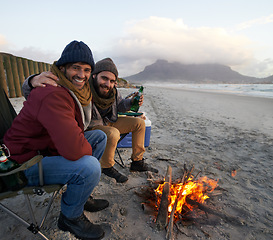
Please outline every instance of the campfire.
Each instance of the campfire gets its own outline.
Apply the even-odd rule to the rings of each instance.
[[[155,189],[156,196],[156,206],[158,206],[158,210],[160,205],[164,187],[167,184],[169,184],[168,205],[168,218],[170,218],[172,210],[174,211],[173,216],[174,214],[174,220],[179,220],[181,215],[186,215],[188,211],[192,211],[195,206],[191,204],[193,202],[204,203],[205,200],[209,198],[208,193],[212,192],[217,186],[217,180],[210,179],[206,176],[197,178],[192,175],[188,174],[186,172],[182,179],[178,180],[175,182],[170,184],[165,181],[161,184]],[[190,204],[189,200],[192,200]]]
[[[189,212],[192,212],[196,208],[200,207],[200,204],[204,203],[205,200],[209,198],[208,193],[212,192],[218,185],[216,180],[210,179],[206,177],[202,177],[198,178],[199,173],[195,176],[192,175],[193,170],[194,166],[188,171],[185,164],[184,167],[184,173],[182,178],[172,182],[172,168],[169,166],[167,170],[166,176],[163,183],[158,186],[155,190],[156,198],[156,208],[158,212],[156,221],[158,229],[161,230],[167,227],[167,232],[166,239],[173,239],[173,225],[176,221],[188,218]]]
[[[181,226],[183,227],[191,225],[195,225],[206,237],[210,237],[210,234],[203,230],[203,224],[217,225],[220,219],[221,219],[229,223],[237,225],[243,225],[244,223],[241,219],[231,216],[226,213],[219,212],[219,209],[210,208],[206,202],[211,197],[217,196],[222,194],[221,191],[227,191],[218,186],[218,180],[209,179],[207,176],[199,177],[200,172],[194,176],[193,174],[194,166],[189,169],[184,164],[184,172],[182,178],[172,180],[172,168],[169,166],[164,180],[156,180],[152,178],[148,179],[153,185],[149,187],[141,188],[141,192],[137,192],[135,193],[146,200],[142,203],[143,211],[146,204],[151,207],[156,218],[155,221],[157,229],[160,230],[167,229],[166,239],[170,240],[174,238],[174,226],[176,226],[176,234],[180,233],[185,234]]]

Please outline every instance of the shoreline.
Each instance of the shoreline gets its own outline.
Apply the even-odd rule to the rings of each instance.
[[[225,92],[217,92],[212,90],[196,89],[166,88],[160,86],[155,88],[168,93],[170,98],[170,102],[181,101],[180,107],[186,112],[191,115],[206,117],[212,120],[226,122],[232,126],[244,128],[245,130],[254,131],[260,131],[273,138],[273,112],[272,108],[273,104],[273,98],[269,98],[256,96],[249,96]],[[183,104],[186,99],[187,104]]]
[[[174,89],[189,90],[189,91],[193,90],[207,92],[213,92],[221,94],[228,94],[242,96],[249,96],[265,98],[273,98],[273,84],[212,84],[207,84],[195,83],[197,84],[192,83],[186,84],[172,83],[168,84],[160,83],[158,85],[150,84],[148,82],[147,87],[155,87],[169,89]],[[259,87],[255,90],[256,86],[263,86],[263,88]]]

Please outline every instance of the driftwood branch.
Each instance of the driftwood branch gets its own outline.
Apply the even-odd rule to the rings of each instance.
[[[162,161],[176,161],[174,160],[169,158],[165,158],[157,157],[157,160]]]
[[[168,209],[169,201],[170,187],[172,179],[172,168],[169,166],[168,166],[166,175],[165,180],[165,186],[164,184],[162,195],[159,209],[156,221],[157,228],[160,230],[162,230],[167,226],[168,220]]]

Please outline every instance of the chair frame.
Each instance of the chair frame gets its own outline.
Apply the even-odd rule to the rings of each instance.
[[[42,238],[40,239],[48,240],[48,238],[42,233],[40,229],[41,229],[47,217],[54,200],[57,195],[63,186],[64,185],[44,185],[43,180],[43,176],[42,163],[41,161],[43,157],[42,155],[37,155],[19,167],[9,172],[5,173],[1,173],[0,176],[6,176],[11,175],[20,171],[22,171],[36,164],[40,165],[39,166],[39,172],[40,186],[27,186],[19,190],[15,191],[7,191],[0,193],[0,201],[9,198],[14,197],[18,195],[24,195],[27,205],[31,222],[28,222],[25,220],[2,203],[0,202],[0,208],[9,215],[20,222],[22,224],[31,232],[36,235],[36,234]],[[39,223],[36,220],[29,196],[35,194],[41,196],[45,193],[52,193],[50,200],[42,218]]]
[[[125,165],[118,149],[118,147],[116,147],[116,151],[118,155],[120,162],[119,162],[115,159],[114,159],[117,164],[123,168],[125,168]],[[120,135],[120,139],[119,139],[118,143],[124,139],[129,133],[125,133]]]

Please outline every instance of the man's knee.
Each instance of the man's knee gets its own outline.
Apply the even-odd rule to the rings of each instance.
[[[145,129],[145,121],[143,119],[139,118],[136,117],[135,120],[135,124],[134,122],[135,129],[143,129],[141,130]]]
[[[81,166],[81,171],[83,175],[87,178],[90,177],[94,179],[100,179],[101,173],[101,167],[99,161],[94,157],[89,155],[85,155],[87,156],[82,157]]]
[[[110,129],[109,127],[107,134],[106,132],[107,138],[107,140],[113,142],[118,142],[118,141],[120,138],[120,132],[117,128],[113,127],[111,127]]]
[[[99,134],[101,141],[105,141],[106,143],[107,138],[106,134],[101,130],[93,130],[95,131]]]
[[[141,118],[137,118],[138,120],[138,124],[142,126],[143,127],[145,127],[145,121]]]

